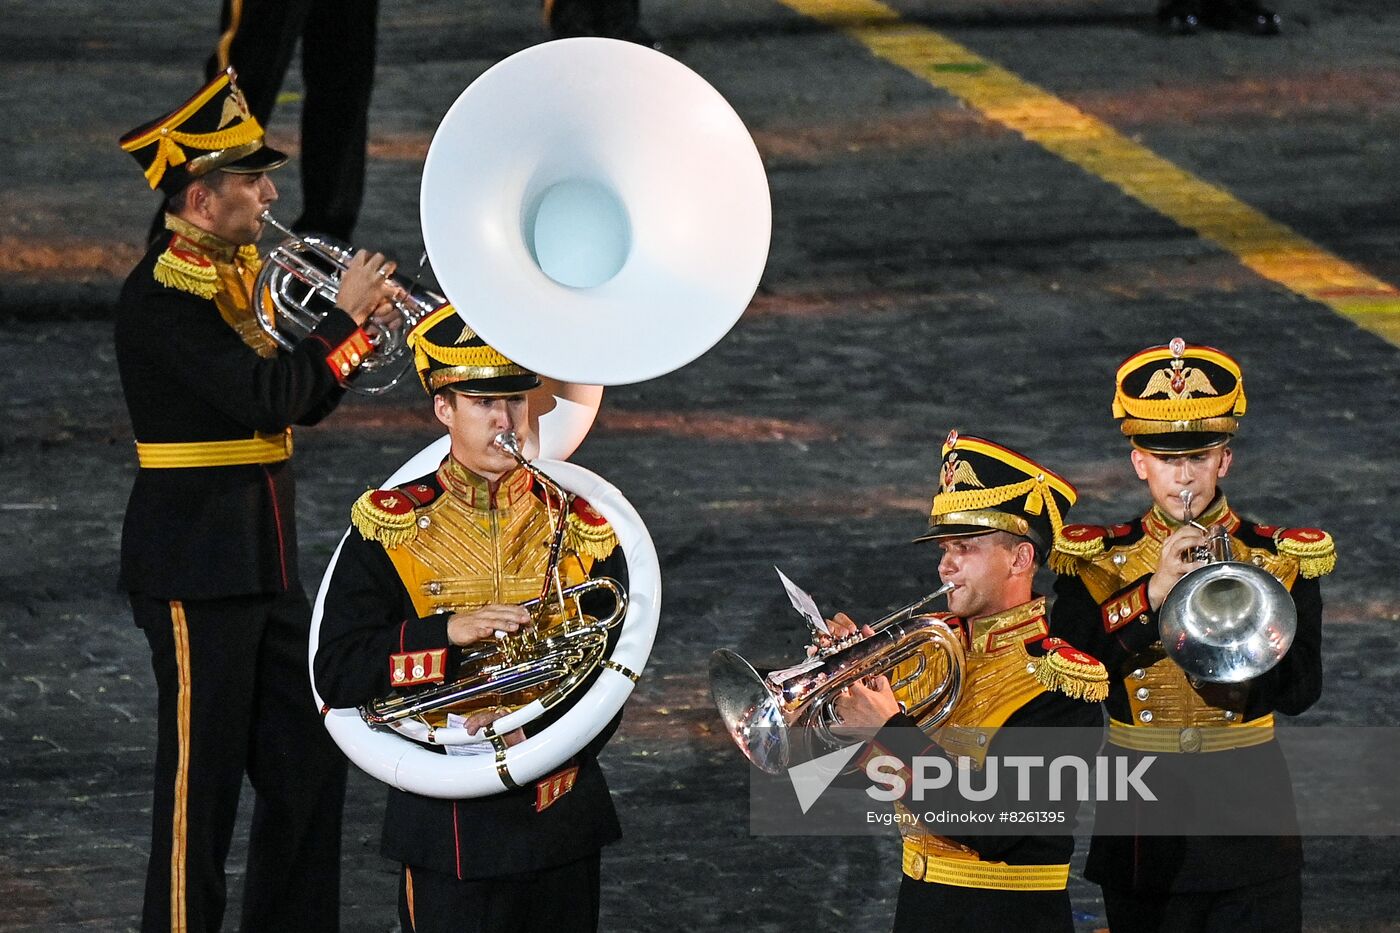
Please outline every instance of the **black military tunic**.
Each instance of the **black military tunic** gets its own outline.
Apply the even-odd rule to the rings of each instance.
[[[1043,597],[969,624],[949,618],[964,630],[969,648],[962,694],[948,717],[926,739],[912,718],[902,713],[892,717],[864,755],[892,754],[906,764],[921,756],[964,757],[976,763],[1032,752],[1047,755],[1044,738],[1031,741],[1031,728],[1060,727],[1052,742],[1054,755],[1076,755],[1091,764],[1099,745],[1103,717],[1098,704],[1108,675],[1095,659],[1048,635]],[[1035,827],[1045,831],[1022,834],[968,833],[960,830],[931,832],[924,825],[900,820],[904,840],[903,872],[894,926],[896,933],[943,930],[1032,933],[1071,933],[1074,927],[1066,890],[1077,804],[1069,803],[1064,823]],[[907,796],[898,806],[902,815],[956,806],[957,800],[911,802]],[[907,675],[904,665],[891,672],[892,681]],[[1012,808],[1034,810],[1034,803],[1015,802]]]
[[[1235,802],[1210,801],[1223,814],[1236,805],[1246,812],[1255,799],[1282,801],[1287,811],[1276,815],[1279,827],[1293,826],[1291,787],[1282,755],[1273,737],[1273,713],[1300,714],[1315,702],[1321,691],[1321,600],[1318,576],[1331,570],[1334,559],[1331,538],[1317,529],[1285,529],[1259,525],[1238,516],[1221,493],[1199,519],[1205,525],[1221,524],[1230,532],[1235,558],[1264,568],[1288,587],[1298,611],[1297,635],[1289,651],[1273,669],[1243,684],[1210,684],[1191,681],[1161,650],[1156,614],[1147,601],[1147,583],[1158,565],[1162,541],[1180,525],[1155,508],[1138,520],[1109,527],[1067,526],[1051,563],[1058,571],[1052,632],[1085,647],[1106,663],[1111,677],[1109,742],[1135,755],[1163,755],[1167,766],[1209,768],[1211,774],[1248,776],[1244,787],[1212,782]],[[1302,863],[1301,843],[1295,834],[1178,836],[1132,834],[1134,814],[1100,804],[1100,824],[1125,835],[1095,834],[1085,874],[1109,892],[1129,892],[1149,896],[1239,889],[1297,875]]]
[[[242,920],[242,929],[335,930],[338,926],[339,833],[345,766],[316,716],[305,666],[310,613],[298,576],[290,427],[320,421],[342,396],[338,381],[369,348],[364,334],[347,315],[335,309],[293,353],[280,352],[252,321],[248,291],[259,260],[253,247],[236,247],[171,216],[171,232],[153,246],[124,283],[116,320],[116,357],[141,461],[129,501],[122,537],[121,583],[129,592],[135,618],[151,645],[159,696],[152,841],[143,924],[145,930],[218,930],[224,913],[224,868],[245,770],[257,792]]]
[[[356,707],[392,691],[451,678],[463,651],[450,645],[447,632],[450,613],[493,603],[518,603],[540,594],[552,525],[528,473],[517,469],[493,486],[449,458],[436,473],[394,489],[368,492],[354,508],[355,527],[344,541],[327,593],[314,667],[317,688],[330,707]],[[561,883],[575,884],[578,892],[564,898],[591,897],[565,925],[590,923],[596,916],[596,859],[600,848],[621,837],[616,812],[596,756],[618,725],[620,715],[601,734],[553,773],[521,788],[474,799],[444,800],[390,789],[381,849],[385,856],[408,866],[407,897],[426,894],[425,885],[412,881],[425,873],[465,882],[542,879],[553,897]],[[610,527],[586,504],[576,499],[559,570],[566,586],[600,574],[625,581],[625,564]],[[554,883],[548,873],[581,863],[594,879],[591,888],[564,871]],[[413,909],[437,911],[452,886],[438,883],[435,904],[402,905],[406,917]],[[538,899],[541,894],[525,885],[522,896]],[[526,727],[531,732],[548,724],[546,719]]]

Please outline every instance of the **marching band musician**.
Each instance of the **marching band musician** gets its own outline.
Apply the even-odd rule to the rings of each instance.
[[[225,904],[224,868],[245,769],[256,793],[241,925],[244,930],[338,930],[340,819],[346,768],[306,699],[310,612],[297,572],[291,424],[314,425],[334,408],[342,394],[340,383],[372,349],[363,326],[374,316],[393,318],[386,260],[360,252],[344,275],[336,307],[295,351],[283,353],[255,324],[249,291],[260,262],[254,244],[263,230],[260,215],[277,197],[268,173],[287,159],[268,146],[228,71],[173,111],[128,133],[120,143],[140,164],[150,186],[166,195],[165,236],[156,241],[124,283],[114,328],[117,362],[135,435],[139,467],[125,516],[120,569],[137,624],[147,635],[159,694],[152,841],[143,912],[143,931],[220,930]]]
[[[393,489],[372,490],[356,501],[348,534],[327,591],[315,668],[316,684],[330,707],[355,707],[390,693],[452,679],[463,649],[523,630],[530,616],[518,603],[540,594],[557,525],[532,476],[493,443],[502,432],[514,432],[522,444],[529,430],[527,393],[540,379],[484,343],[448,305],[426,317],[409,336],[421,381],[451,439],[450,453],[436,472]],[[390,789],[381,852],[401,865],[399,911],[403,930],[417,933],[476,931],[586,931],[598,928],[600,848],[621,837],[616,812],[596,756],[618,725],[620,713],[600,735],[554,772],[529,785],[474,799],[443,800]],[[625,581],[625,561],[612,527],[585,502],[576,498],[568,515],[559,572],[564,588],[600,574]],[[506,713],[500,707],[469,713],[463,726],[474,733]],[[504,737],[510,745],[524,738],[519,730]]]
[[[1032,594],[1032,581],[1077,494],[1068,482],[1028,458],[989,441],[952,432],[943,446],[940,483],[934,495],[929,528],[917,540],[935,541],[941,546],[940,578],[955,584],[947,603],[967,652],[963,691],[947,718],[928,736],[903,710],[887,676],[853,684],[833,704],[846,734],[874,738],[861,760],[890,753],[909,771],[918,758],[932,755],[967,759],[976,770],[991,756],[1013,754],[1019,727],[1077,727],[1062,754],[1076,753],[1091,763],[1100,742],[1102,718],[1098,705],[1106,693],[1107,672],[1097,660],[1049,635],[1045,599]],[[911,819],[898,820],[904,838],[903,871],[894,924],[896,933],[942,929],[1071,933],[1073,924],[1066,888],[1072,844],[1072,811],[1056,835],[938,835]],[[835,636],[852,635],[856,625],[841,613],[830,625]],[[891,671],[896,680],[904,675],[904,664]],[[900,817],[914,815],[900,802]]]
[[[1219,798],[1232,775],[1250,780],[1235,796],[1218,801],[1221,812],[1243,812],[1267,798],[1279,810],[1280,826],[1293,824],[1293,799],[1286,767],[1274,737],[1274,712],[1297,715],[1314,704],[1321,691],[1321,605],[1319,577],[1331,571],[1336,558],[1331,537],[1320,530],[1259,525],[1238,515],[1218,486],[1233,464],[1229,443],[1247,406],[1240,367],[1227,353],[1177,340],[1130,356],[1117,371],[1114,413],[1131,443],[1130,462],[1152,498],[1152,507],[1138,519],[1107,527],[1081,525],[1066,527],[1051,562],[1058,573],[1052,631],[1101,657],[1111,673],[1109,744],[1130,754],[1154,756],[1181,775],[1196,774],[1200,797]],[[1301,842],[1295,835],[1187,836],[1105,834],[1104,826],[1124,827],[1121,811],[1102,805],[1085,875],[1102,886],[1108,922],[1114,933],[1146,931],[1298,931],[1301,926]],[[1287,586],[1297,610],[1296,640],[1274,668],[1241,684],[1207,683],[1191,678],[1162,652],[1157,615],[1170,589],[1189,571],[1207,536],[1187,521],[1193,517],[1205,527],[1224,527],[1235,559],[1261,567]]]

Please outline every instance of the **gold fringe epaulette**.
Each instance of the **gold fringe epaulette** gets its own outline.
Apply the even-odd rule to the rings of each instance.
[[[1316,578],[1332,572],[1336,563],[1335,543],[1331,535],[1319,529],[1303,528],[1280,529],[1273,536],[1278,553],[1298,560],[1300,574],[1306,578]]]
[[[1094,703],[1102,702],[1108,697],[1109,681],[1107,669],[1102,663],[1093,657],[1072,647],[1061,639],[1049,638],[1041,643],[1047,652],[1035,661],[1035,675],[1038,681],[1049,689],[1055,690],[1072,698]]]
[[[567,519],[565,545],[582,556],[589,557],[597,561],[605,560],[619,544],[615,531],[598,513],[585,503],[580,507],[580,503],[576,501],[575,510],[570,512]],[[579,515],[580,511],[585,511],[584,516]]]
[[[1061,530],[1061,534],[1057,536],[1047,563],[1053,571],[1060,574],[1074,574],[1080,560],[1091,560],[1102,555],[1105,551],[1105,542],[1108,536],[1108,529],[1093,525],[1066,525]]]
[[[376,541],[389,550],[413,540],[418,530],[414,509],[415,503],[407,496],[396,490],[367,490],[351,507],[351,522],[365,539]]]
[[[212,262],[199,254],[171,245],[157,259],[153,272],[155,280],[164,286],[187,292],[206,299],[213,298],[218,291],[218,273]]]

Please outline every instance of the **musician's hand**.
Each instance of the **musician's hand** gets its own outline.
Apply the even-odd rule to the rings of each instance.
[[[456,612],[449,618],[447,631],[449,640],[455,646],[464,646],[493,637],[496,632],[513,633],[530,622],[529,612],[517,605],[492,604],[467,612]]]
[[[1151,608],[1157,610],[1176,583],[1187,573],[1201,565],[1192,558],[1193,549],[1206,546],[1206,535],[1195,526],[1183,525],[1170,534],[1163,542],[1157,571],[1151,577],[1148,584],[1148,597]]]
[[[381,254],[360,250],[353,257],[340,277],[336,306],[351,316],[358,325],[364,326],[373,315],[392,313],[392,298],[402,290],[390,280],[397,266]]]
[[[495,707],[491,709],[479,711],[468,716],[464,725],[467,732],[475,733],[506,715],[510,711],[504,707]],[[518,728],[502,736],[508,746],[514,746],[526,738],[523,728]]]
[[[873,737],[900,708],[887,676],[881,675],[853,684],[838,694],[833,704],[835,712],[840,719],[840,723],[831,727],[833,733],[848,738],[864,741]]]

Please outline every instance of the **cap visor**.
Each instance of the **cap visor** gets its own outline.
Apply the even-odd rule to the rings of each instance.
[[[1179,456],[1193,454],[1220,447],[1230,442],[1232,435],[1226,433],[1204,432],[1176,432],[1157,434],[1140,434],[1131,436],[1130,440],[1133,446],[1148,453]]]
[[[911,540],[916,543],[929,540],[940,540],[948,538],[969,537],[994,533],[998,529],[975,525],[957,524],[939,524],[929,526],[926,532]]]
[[[286,163],[289,157],[284,153],[272,147],[264,145],[254,152],[231,163],[219,167],[221,171],[240,174],[250,174],[270,171],[280,167]]]
[[[458,394],[476,397],[508,396],[524,393],[541,385],[538,375],[527,374],[487,379],[468,380],[444,385],[437,391],[450,390]]]

